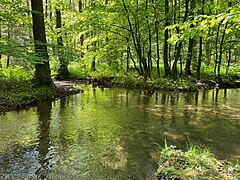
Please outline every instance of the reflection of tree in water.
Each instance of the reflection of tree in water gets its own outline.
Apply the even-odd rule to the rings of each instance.
[[[36,174],[37,175],[39,179],[48,179],[49,163],[49,161],[51,157],[51,155],[49,155],[50,143],[50,125],[51,115],[52,105],[50,101],[45,101],[47,102],[42,102],[37,105],[38,118],[39,122],[39,143],[37,149],[39,153],[38,158],[40,166],[37,171]]]
[[[175,94],[171,94],[170,97],[171,112],[171,123],[174,124],[175,124],[176,118],[176,111],[178,99],[178,93],[177,95]]]
[[[191,119],[192,112],[193,108],[192,101],[193,98],[191,93],[187,94],[185,94],[185,96],[184,100],[185,104],[183,112],[184,120],[184,124],[187,125]]]

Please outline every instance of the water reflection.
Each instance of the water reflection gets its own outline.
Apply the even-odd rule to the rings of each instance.
[[[37,112],[39,123],[39,131],[38,129],[39,134],[38,136],[39,140],[37,148],[38,153],[38,160],[40,165],[37,170],[36,173],[37,177],[40,179],[48,179],[49,168],[49,161],[51,158],[51,154],[49,154],[50,146],[51,146],[50,142],[50,129],[51,115],[52,105],[51,101],[45,101],[47,102],[42,102],[37,105]]]
[[[159,91],[152,94],[146,91],[117,89],[102,89],[85,86],[83,94],[66,97],[53,102],[40,103],[37,107],[17,112],[10,112],[0,116],[1,127],[0,132],[0,179],[71,179],[154,179],[154,173],[157,168],[158,154],[158,147],[155,143],[163,145],[166,138],[169,144],[173,144],[185,149],[187,141],[197,144],[204,144],[212,148],[218,157],[234,159],[239,158],[240,154],[239,130],[240,126],[240,98],[238,90],[215,90],[189,93],[163,92]]]

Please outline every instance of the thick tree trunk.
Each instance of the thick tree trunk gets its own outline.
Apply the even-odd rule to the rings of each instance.
[[[64,80],[68,79],[70,74],[68,70],[68,63],[62,55],[63,51],[63,39],[61,34],[61,30],[58,30],[58,34],[57,41],[59,48],[59,62],[60,62],[57,76],[56,77],[57,80]],[[58,9],[56,9],[56,29],[61,29],[62,24],[61,15],[61,11]]]
[[[31,0],[32,13],[33,27],[33,31],[35,50],[36,54],[44,60],[41,64],[36,64],[35,69],[35,76],[34,78],[36,87],[37,86],[45,86],[43,85],[53,86],[53,82],[51,78],[49,59],[47,48],[46,39],[45,28],[43,12],[43,5],[42,0]]]

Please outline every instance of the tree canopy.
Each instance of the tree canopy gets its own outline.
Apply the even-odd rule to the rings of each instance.
[[[81,74],[92,72],[103,74],[120,74],[128,73],[143,76],[145,80],[162,76],[174,79],[191,76],[199,79],[201,74],[205,73],[219,78],[223,75],[239,72],[239,60],[240,14],[240,5],[238,0],[203,0],[199,1],[193,0],[121,0],[117,1],[109,0],[97,0],[93,1],[85,0],[44,0],[43,5],[43,12],[36,12],[32,9],[30,0],[21,0],[17,3],[13,0],[0,0],[0,43],[1,65],[6,66],[18,65],[32,69],[34,64],[43,64],[49,59],[38,55],[34,51],[34,41],[32,28],[33,24],[31,14],[38,13],[44,18],[46,33],[46,42],[41,42],[48,47],[49,58],[51,66],[52,75],[70,71],[77,71]],[[62,76],[62,79],[69,77]]]

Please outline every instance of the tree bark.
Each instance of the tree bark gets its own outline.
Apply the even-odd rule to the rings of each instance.
[[[36,64],[35,69],[35,74],[34,78],[36,87],[37,86],[43,86],[45,85],[50,86],[54,86],[51,76],[49,61],[49,58],[47,48],[46,39],[45,28],[43,12],[43,4],[42,0],[31,0],[32,13],[33,29],[35,51],[37,55],[38,56],[43,59],[42,63]]]
[[[0,24],[0,40],[2,36],[2,34],[1,31],[2,33],[1,26],[1,21]],[[1,60],[2,56],[0,53],[0,68],[2,68]]]
[[[56,77],[57,80],[64,80],[68,79],[70,74],[68,70],[68,63],[64,57],[62,56],[63,50],[63,39],[61,33],[62,22],[61,17],[61,12],[57,7],[56,12],[56,29],[61,29],[57,31],[58,33],[57,39],[57,43],[59,47],[59,54],[58,52],[59,60],[60,64],[59,65],[58,73]]]
[[[82,13],[83,11],[83,4],[82,0],[80,0],[78,1],[79,13]],[[83,48],[84,42],[84,34],[81,34],[80,37],[80,44],[81,48]],[[83,51],[79,52],[81,53],[80,56],[82,59],[84,56],[84,55]]]
[[[228,57],[226,71],[226,75],[228,75],[229,69],[230,64],[232,55],[231,54],[231,48],[230,46],[228,52]],[[231,46],[231,44],[229,45]]]
[[[156,48],[157,58],[156,62],[157,66],[157,74],[160,78],[160,54],[159,39],[159,29],[158,31],[159,26],[159,22],[158,18],[157,11],[154,1],[155,0],[152,0],[152,2],[154,10],[154,16],[155,20],[154,25],[156,36]]]
[[[186,60],[185,71],[184,69],[185,73],[185,76],[190,76],[192,75],[191,70],[191,65],[193,54],[194,40],[195,39],[191,37],[189,38],[188,51]],[[190,15],[191,17],[194,13],[193,12],[195,5],[195,0],[192,0],[191,3],[190,11]],[[191,23],[190,28],[194,27],[193,26]],[[193,18],[192,16],[190,20],[194,19]]]
[[[182,45],[182,41],[178,41],[175,47],[174,58],[174,60],[172,68],[172,78],[175,80],[177,80],[177,63],[180,58],[180,77],[182,74],[182,64],[181,55]],[[185,10],[183,22],[185,22],[187,19],[189,11],[188,4],[189,6],[189,0],[185,0]],[[178,11],[179,11],[178,17],[180,20],[180,10],[181,12],[180,0],[179,1],[178,5],[179,7]],[[179,27],[176,27],[176,31],[178,35],[180,32]],[[177,3],[178,2],[174,1],[174,3],[176,8]]]
[[[199,39],[199,54],[197,68],[197,78],[199,81],[200,77],[200,73],[202,60],[203,45],[203,38],[202,35]],[[202,0],[202,12],[201,12],[203,16],[204,12],[204,8],[205,0]]]
[[[201,79],[200,78],[201,63],[202,61],[202,54],[203,48],[202,47],[203,41],[203,37],[200,37],[199,40],[199,54],[197,68],[197,80]]]
[[[163,58],[164,62],[165,76],[166,77],[171,75],[171,71],[169,66],[168,57],[169,46],[168,42],[169,34],[168,29],[165,27],[169,26],[169,4],[168,0],[165,0],[165,23],[164,38],[164,49]]]

